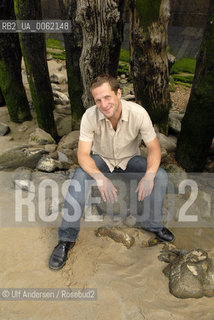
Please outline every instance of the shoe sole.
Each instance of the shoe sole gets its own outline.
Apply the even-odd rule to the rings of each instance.
[[[64,268],[62,267],[66,264],[66,260],[60,267],[54,267],[49,264],[49,269],[54,270],[60,270],[62,268]]]
[[[164,240],[156,235],[156,238],[162,242],[165,242],[172,243],[176,240],[175,239],[174,237],[172,240]]]

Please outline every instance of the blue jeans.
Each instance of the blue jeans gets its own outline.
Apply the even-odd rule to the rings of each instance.
[[[62,222],[58,232],[59,240],[70,241],[76,241],[80,228],[80,221],[85,205],[85,198],[88,191],[86,181],[94,181],[92,177],[89,175],[79,166],[75,171],[68,189],[64,205],[64,212]],[[149,212],[145,213],[148,218],[144,219],[145,212],[143,210],[141,224],[142,228],[152,231],[157,231],[163,228],[162,220],[163,218],[163,211],[162,213],[164,199],[168,182],[168,176],[164,169],[159,168],[155,177],[153,190],[150,196],[145,198],[143,202],[145,201],[149,202]],[[141,156],[135,156],[130,159],[125,170],[116,167],[112,173],[111,173],[108,167],[102,158],[98,155],[92,155],[97,167],[102,173],[110,178],[116,173],[124,173],[138,178],[138,182],[144,175],[147,167],[147,159]]]

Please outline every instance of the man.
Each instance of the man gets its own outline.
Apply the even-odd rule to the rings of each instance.
[[[154,232],[159,239],[170,242],[174,240],[173,234],[166,228],[162,224],[162,208],[168,180],[167,173],[160,167],[161,155],[160,146],[150,119],[146,110],[142,107],[135,103],[126,101],[121,99],[121,90],[117,80],[107,75],[96,77],[92,83],[90,88],[96,105],[86,110],[81,122],[80,133],[78,148],[78,156],[79,166],[75,172],[65,200],[64,213],[61,225],[59,229],[59,243],[54,249],[49,262],[50,269],[60,269],[66,262],[68,250],[74,246],[80,229],[80,218],[84,209],[85,203],[85,194],[87,194],[86,180],[94,179],[100,192],[102,199],[106,202],[110,202],[114,203],[117,199],[117,190],[109,177],[112,173],[119,172],[123,173],[138,172],[140,177],[136,190],[138,201],[141,201],[148,196],[151,203],[150,212],[150,218],[142,222],[142,227],[150,231]],[[147,160],[139,155],[139,133],[148,149],[148,155]],[[74,184],[75,180],[78,184]]]

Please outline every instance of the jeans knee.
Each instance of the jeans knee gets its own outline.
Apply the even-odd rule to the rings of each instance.
[[[156,175],[155,179],[159,181],[163,184],[167,185],[168,183],[168,175],[166,171],[162,168],[160,167],[157,172]]]
[[[90,176],[79,166],[75,171],[73,176],[72,179],[73,180],[75,180],[79,182],[80,184],[84,182],[85,180],[90,179]]]

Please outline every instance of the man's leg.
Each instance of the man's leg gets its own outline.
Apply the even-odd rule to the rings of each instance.
[[[157,172],[154,181],[154,186],[152,192],[150,196],[145,198],[143,202],[143,211],[141,216],[140,221],[142,228],[146,229],[153,232],[160,238],[167,241],[172,241],[174,238],[170,231],[163,227],[163,206],[166,190],[168,183],[168,176],[165,170],[160,167]],[[126,172],[136,173],[136,178],[138,176],[138,181],[142,178],[146,171],[147,167],[147,162],[146,158],[140,156],[136,156],[131,158],[127,165]],[[142,175],[139,175],[137,173],[142,173]]]
[[[62,267],[65,263],[67,258],[67,253],[70,248],[74,246],[80,229],[80,220],[84,210],[85,205],[85,201],[88,191],[86,190],[87,180],[93,180],[91,176],[84,171],[80,166],[75,171],[70,184],[66,197],[64,205],[63,216],[62,223],[58,230],[59,243],[55,248],[50,258],[49,267],[53,269],[58,269]],[[98,155],[91,155],[100,171],[104,173],[110,172],[108,167],[102,158]]]

